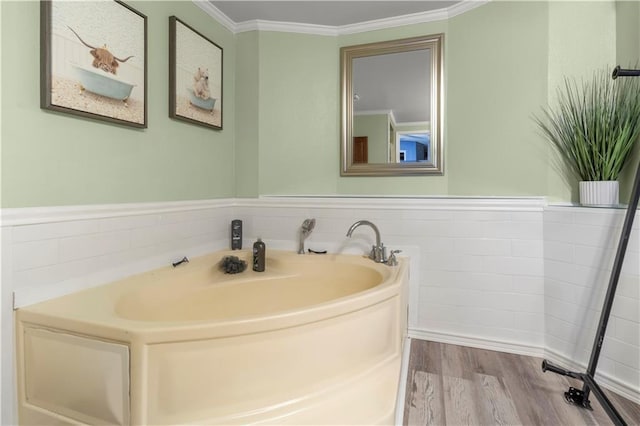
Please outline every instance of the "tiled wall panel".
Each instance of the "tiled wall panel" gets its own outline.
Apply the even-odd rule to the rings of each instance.
[[[350,225],[361,218],[374,221],[388,250],[401,249],[411,260],[410,307],[409,325],[412,336],[510,351],[550,356],[555,360],[585,364],[588,358],[623,219],[623,210],[546,206],[543,198],[509,199],[322,198],[268,197],[257,199],[216,200],[199,202],[3,211],[2,242],[2,307],[3,345],[11,345],[11,305],[14,292],[17,307],[169,264],[185,255],[192,257],[229,246],[230,221],[236,218],[244,220],[244,249],[260,236],[271,249],[297,250],[300,224],[308,217],[316,217],[316,227],[305,243],[306,248],[346,253],[367,253],[374,242],[373,230],[360,226],[349,239],[345,236]],[[640,398],[636,389],[640,388],[640,249],[639,226],[637,222],[631,237],[599,369],[615,387],[620,383],[630,396]],[[3,378],[11,377],[11,356],[3,354]]]
[[[3,211],[3,237],[6,246],[11,255],[11,261],[7,263],[7,253],[3,253],[3,267],[8,269],[8,278],[3,279],[3,286],[9,286],[14,293],[16,306],[28,304],[113,280],[128,275],[168,264],[172,261],[185,255],[193,256],[224,247],[229,233],[228,223],[233,215],[233,200],[213,202],[209,205],[202,203],[176,203],[151,208],[141,204],[137,209],[130,207],[119,209],[115,206],[107,210],[89,207],[79,207],[75,212],[67,208],[51,208],[48,217],[38,209],[37,214],[31,209]]]
[[[586,366],[589,360],[612,269],[625,214],[625,210],[569,207],[546,207],[544,217],[545,307],[545,347],[550,354],[564,361],[570,361],[582,367]],[[634,399],[640,398],[640,298],[640,220],[637,213],[628,245],[604,343],[597,371],[604,379],[613,381]]]

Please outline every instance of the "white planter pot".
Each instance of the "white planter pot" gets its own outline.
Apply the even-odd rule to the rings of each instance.
[[[580,204],[587,206],[607,206],[618,205],[619,201],[619,185],[618,181],[579,181],[580,199]]]

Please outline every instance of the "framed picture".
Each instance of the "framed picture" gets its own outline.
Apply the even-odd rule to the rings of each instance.
[[[41,0],[41,108],[52,110],[139,128],[147,128],[147,17],[120,1],[89,1]]]
[[[219,46],[174,16],[170,16],[169,21],[170,38],[169,45],[169,113],[170,117],[215,129],[221,130],[223,109],[222,94],[223,49]]]

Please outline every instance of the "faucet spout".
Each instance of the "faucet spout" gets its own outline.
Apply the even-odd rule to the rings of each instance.
[[[365,225],[370,226],[373,230],[375,234],[376,238],[376,246],[380,246],[381,244],[381,240],[380,233],[376,225],[371,222],[367,220],[360,220],[351,225],[346,235],[347,237],[351,237],[354,230],[360,226]]]
[[[381,241],[380,233],[376,225],[371,222],[367,220],[360,220],[351,225],[351,226],[347,232],[346,236],[351,237],[354,230],[360,226],[366,225],[372,228],[375,234],[376,242],[371,251],[369,257],[376,262],[381,263],[386,262],[386,249]]]

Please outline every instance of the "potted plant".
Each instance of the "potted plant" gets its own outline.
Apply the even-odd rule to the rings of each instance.
[[[551,142],[570,171],[580,182],[580,202],[584,205],[618,205],[618,176],[626,162],[633,147],[640,137],[640,79],[623,79],[613,80],[605,70],[594,73],[592,80],[583,80],[580,84],[565,78],[563,87],[558,90],[557,107],[544,109],[542,117],[535,117],[536,122],[542,130],[546,138]]]

